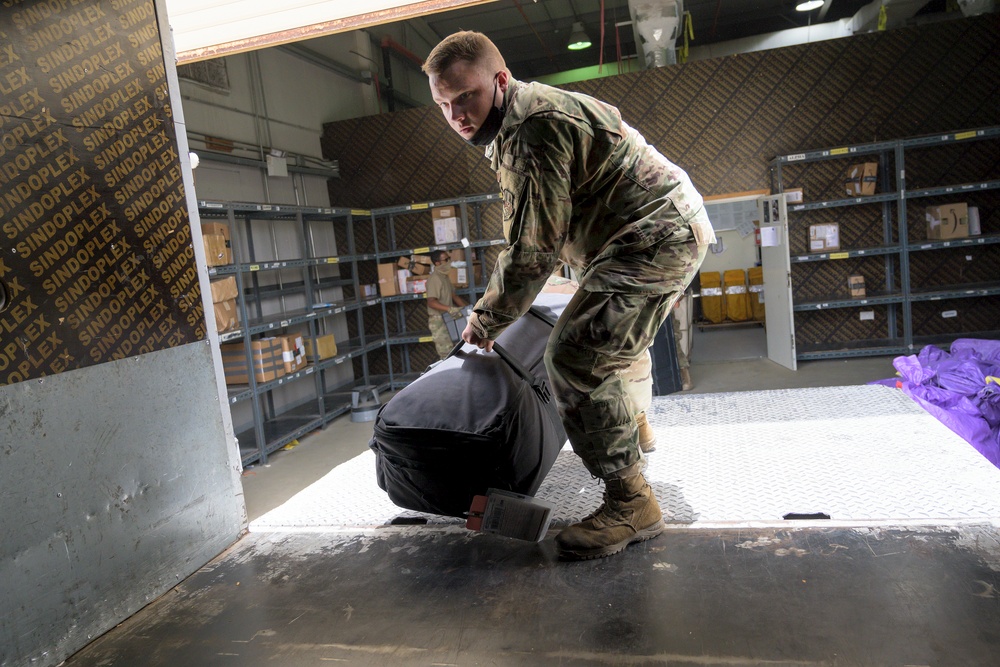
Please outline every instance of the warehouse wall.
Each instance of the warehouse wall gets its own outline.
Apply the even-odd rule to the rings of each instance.
[[[733,56],[567,84],[568,88],[617,104],[624,118],[667,156],[689,172],[696,186],[707,196],[771,188],[769,162],[774,156],[806,150],[1000,124],[1000,16],[991,15]],[[328,124],[323,137],[323,154],[340,156],[342,178],[329,184],[332,203],[374,207],[496,191],[495,176],[480,151],[466,145],[446,125],[437,108],[429,107],[374,117],[354,119]],[[938,164],[907,180],[909,187],[959,182],[970,172],[977,178],[998,178],[996,142],[980,142],[971,148],[927,161]],[[1000,252],[994,244],[974,251],[972,260],[939,254],[914,267],[917,282],[949,272],[969,280],[994,280]],[[816,342],[875,337],[864,325],[844,309],[797,318],[797,332]],[[821,201],[842,180],[841,167],[826,166],[796,174],[786,187],[804,187],[806,201]],[[800,269],[808,273],[792,277],[798,287],[820,294],[841,282],[842,267],[816,261]],[[1000,300],[990,297],[978,301],[964,329],[990,331],[1000,319]],[[874,223],[855,210],[839,221],[848,244],[865,241]],[[994,193],[978,193],[984,233],[1000,232],[1000,206]],[[924,333],[946,333],[950,323],[931,313],[926,314]],[[912,206],[912,227],[918,231],[920,206]],[[804,247],[805,237],[794,239]]]
[[[0,309],[0,495],[3,499],[0,521],[0,665],[54,665],[171,588],[234,542],[246,525],[237,455],[209,332],[215,318],[206,315],[199,285],[207,278],[199,233],[188,224],[191,178],[169,45],[160,45],[162,1],[108,0],[75,3],[22,0],[0,10],[0,35],[4,47],[0,65],[2,172],[0,192],[5,249],[0,274],[9,302]]]

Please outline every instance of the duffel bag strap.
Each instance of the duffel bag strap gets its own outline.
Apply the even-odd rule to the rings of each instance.
[[[542,402],[546,404],[550,402],[551,396],[548,386],[544,380],[531,375],[520,363],[515,357],[494,341],[493,347],[493,351],[497,353],[520,378],[529,383]]]

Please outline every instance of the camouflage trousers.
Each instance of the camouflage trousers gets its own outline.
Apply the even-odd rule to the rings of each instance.
[[[635,406],[628,387],[627,369],[643,357],[677,301],[693,279],[705,257],[707,246],[698,246],[691,236],[684,240],[666,243],[635,254],[612,257],[593,269],[593,274],[600,274],[600,284],[606,285],[620,274],[634,278],[638,270],[655,279],[646,292],[587,291],[587,277],[563,312],[548,341],[545,357],[546,366],[562,420],[572,447],[593,476],[606,478],[640,460]]]
[[[436,351],[440,359],[444,359],[450,352],[454,348],[455,344],[451,339],[445,323],[440,313],[428,313],[428,321],[429,327],[434,343]]]
[[[676,311],[672,319],[676,353],[679,369],[685,369],[690,367],[689,359],[681,344],[682,338],[681,323],[677,316]]]

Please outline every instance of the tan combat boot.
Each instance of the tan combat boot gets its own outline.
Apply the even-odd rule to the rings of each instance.
[[[693,384],[690,373],[689,368],[680,369],[682,385],[682,390],[687,391],[693,389]]]
[[[639,447],[643,453],[653,452],[656,448],[656,440],[654,432],[648,422],[645,411],[636,417],[636,421],[638,428]]]
[[[610,556],[622,551],[630,544],[645,541],[661,533],[665,528],[660,509],[651,488],[640,471],[640,464],[634,464],[605,480],[604,502],[598,510],[580,522],[563,529],[556,538],[560,558],[567,560],[586,560]]]

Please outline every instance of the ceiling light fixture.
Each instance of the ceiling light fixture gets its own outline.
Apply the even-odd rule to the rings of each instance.
[[[807,12],[820,7],[824,4],[824,0],[807,0],[800,3],[795,6],[796,11],[803,12]]]
[[[574,22],[571,32],[567,47],[570,50],[580,50],[588,48],[593,44],[585,32],[581,22]]]

